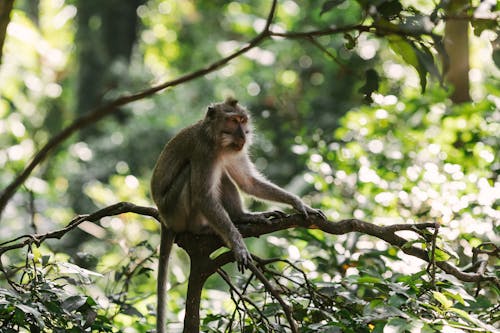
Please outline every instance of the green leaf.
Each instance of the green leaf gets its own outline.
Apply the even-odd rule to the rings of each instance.
[[[440,249],[436,248],[435,251],[435,260],[439,262],[440,261],[446,261],[450,259],[451,257],[449,254],[444,251]]]
[[[421,44],[420,46],[421,47],[416,49],[416,51],[417,57],[419,61],[424,67],[430,75],[436,78],[440,78],[440,74],[434,60],[434,57],[429,49],[425,46]]]
[[[494,19],[485,19],[477,18],[475,19],[470,21],[471,24],[473,28],[474,35],[478,37],[479,37],[484,30],[498,31],[498,23],[499,22]]]
[[[418,61],[419,65],[417,69],[420,79],[422,93],[424,93],[426,88],[427,80],[426,75],[428,73],[435,77],[440,79],[441,77],[437,68],[434,62],[434,58],[428,48],[424,46],[420,45],[421,48],[417,47],[416,45],[412,44],[416,54]]]
[[[453,299],[463,305],[466,306],[468,305],[463,298],[459,293],[452,293],[448,291],[444,291],[443,294]]]
[[[43,319],[44,317],[36,308],[23,304],[15,304],[16,308],[20,310],[24,313],[26,314],[30,314],[33,319],[36,320],[37,324],[38,324],[38,328],[43,329],[45,326]]]
[[[49,255],[44,255],[41,257],[42,261],[42,265],[45,266],[48,264],[51,256]]]
[[[386,1],[377,7],[377,11],[385,18],[388,19],[392,19],[399,15],[399,14],[403,9],[403,8],[401,4],[398,0],[394,0],[392,1]]]
[[[320,16],[329,11],[335,7],[346,1],[344,0],[328,0],[323,4],[322,9],[320,13]]]
[[[356,39],[355,41],[354,37],[347,33],[345,33],[344,36],[345,40],[346,38],[346,43],[343,45],[347,48],[345,49],[352,50],[356,45]]]
[[[78,295],[74,295],[76,296],[71,296],[67,298],[67,299],[63,301],[62,306],[64,309],[70,312],[77,310],[87,302],[87,297]]]
[[[433,294],[434,299],[435,299],[441,304],[443,308],[448,309],[453,305],[453,302],[447,298],[444,294],[440,292],[434,291]]]
[[[370,276],[362,276],[357,279],[358,284],[359,283],[381,283],[382,281],[381,279],[376,277]]]
[[[389,40],[389,44],[392,49],[396,54],[400,55],[405,62],[409,65],[417,69],[419,65],[418,59],[414,49],[411,43],[404,39],[398,36],[391,36],[387,39]]]
[[[404,333],[406,329],[407,325],[407,320],[400,318],[394,318],[389,320],[387,324],[385,326],[383,332],[400,333]]]
[[[433,38],[434,46],[440,57],[442,66],[442,73],[447,73],[447,72],[449,68],[449,56],[444,46],[444,43],[443,38],[439,37],[433,35],[432,38]],[[441,75],[441,85],[443,82],[443,75]]]

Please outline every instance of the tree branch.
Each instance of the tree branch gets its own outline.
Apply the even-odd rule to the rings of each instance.
[[[399,248],[405,253],[429,263],[431,259],[428,252],[413,246],[407,246],[408,240],[395,234],[400,231],[418,231],[429,228],[436,228],[440,225],[436,223],[406,224],[400,224],[385,226],[380,226],[364,221],[356,219],[347,219],[336,222],[327,221],[315,216],[306,220],[301,214],[296,214],[274,219],[268,224],[259,224],[253,223],[236,225],[244,237],[257,237],[277,231],[292,228],[318,229],[333,235],[338,235],[357,232],[373,236],[383,240],[390,244]],[[0,256],[10,250],[22,248],[33,244],[39,245],[47,239],[59,239],[85,221],[95,222],[106,216],[112,216],[130,212],[155,218],[160,223],[159,213],[155,208],[140,206],[127,202],[121,202],[96,211],[89,215],[76,216],[65,228],[43,234],[29,234],[20,236],[12,240],[0,243]],[[212,252],[224,245],[221,240],[213,235],[200,235],[187,233],[179,233],[176,238],[177,244],[189,252],[192,247],[203,246],[206,251]],[[471,282],[490,281],[499,284],[498,279],[494,276],[486,276],[480,273],[463,272],[455,266],[444,261],[439,261],[435,263],[440,269],[464,282]],[[233,260],[233,258],[227,256],[222,260],[215,260],[216,266],[221,266]]]
[[[0,198],[0,220],[3,211],[7,203],[18,189],[20,185],[24,183],[36,166],[43,162],[52,150],[78,131],[90,125],[95,123],[105,117],[116,112],[120,107],[139,100],[171,87],[196,79],[219,69],[224,66],[232,60],[247,52],[261,43],[270,35],[269,29],[275,14],[277,4],[277,0],[273,0],[272,6],[263,31],[238,50],[204,68],[199,69],[173,80],[171,80],[137,93],[120,97],[104,105],[97,108],[74,120],[74,122],[62,131],[50,139],[36,154],[21,173],[2,191]]]
[[[28,234],[20,236],[12,240],[0,243],[0,256],[4,253],[11,250],[22,248],[26,246],[30,246],[34,244],[38,246],[44,241],[48,239],[59,239],[85,221],[92,222],[97,222],[102,218],[108,216],[113,216],[130,212],[145,216],[149,216],[154,218],[160,223],[160,219],[158,211],[152,207],[139,206],[128,202],[121,202],[116,204],[106,207],[88,215],[81,215],[76,217],[64,228],[42,234]]]
[[[8,202],[37,166],[43,162],[56,147],[80,130],[89,126],[118,111],[119,108],[128,104],[145,98],[153,95],[161,91],[196,79],[222,68],[232,60],[238,57],[259,45],[265,40],[271,37],[281,37],[291,39],[306,39],[310,40],[311,38],[348,32],[350,31],[367,32],[406,35],[417,37],[423,34],[431,36],[437,36],[429,32],[423,31],[408,31],[395,28],[383,27],[373,25],[369,26],[362,24],[304,32],[284,32],[286,33],[275,32],[271,30],[271,25],[275,15],[277,4],[277,0],[273,0],[270,11],[268,15],[264,29],[256,36],[243,46],[226,57],[220,59],[207,66],[181,76],[173,80],[165,82],[134,94],[126,95],[120,97],[96,108],[76,119],[66,128],[51,138],[33,157],[24,169],[3,190],[0,195],[0,221],[3,212]]]

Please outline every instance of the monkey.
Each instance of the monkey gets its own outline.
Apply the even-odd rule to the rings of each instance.
[[[168,261],[176,233],[182,232],[203,233],[207,228],[215,232],[232,251],[241,271],[253,260],[245,244],[241,235],[233,222],[246,222],[255,221],[269,223],[268,217],[280,216],[280,212],[250,213],[244,211],[239,190],[258,198],[287,204],[306,217],[315,214],[325,218],[322,212],[307,205],[297,196],[282,189],[268,180],[259,173],[250,159],[248,151],[253,135],[249,112],[233,98],[228,98],[223,102],[213,104],[208,107],[204,118],[192,125],[183,129],[167,143],[160,154],[153,171],[151,179],[151,194],[161,217],[161,232],[159,264],[157,286],[157,333],[164,333],[166,328],[166,292]]]

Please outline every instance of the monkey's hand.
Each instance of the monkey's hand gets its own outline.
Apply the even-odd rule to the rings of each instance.
[[[319,216],[322,219],[327,220],[326,216],[321,210],[313,208],[304,203],[301,199],[297,198],[297,199],[293,204],[294,209],[296,210],[306,218],[306,219],[313,215]]]
[[[241,246],[234,247],[233,250],[234,255],[237,262],[238,268],[238,270],[242,273],[244,272],[245,266],[246,268],[251,261],[252,263],[252,257],[245,245],[239,245]]]

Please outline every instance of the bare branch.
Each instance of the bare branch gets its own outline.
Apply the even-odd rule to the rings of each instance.
[[[85,221],[94,222],[98,221],[102,218],[108,216],[112,216],[124,213],[132,212],[141,215],[153,217],[158,221],[160,221],[159,213],[155,208],[140,206],[127,202],[121,202],[101,209],[89,215],[83,215],[75,217],[65,228],[43,234],[22,235],[12,240],[4,242],[0,244],[0,256],[4,253],[11,250],[25,247],[34,244],[39,245],[44,241],[48,239],[59,239]],[[5,245],[13,243],[12,245]]]
[[[347,219],[336,222],[326,221],[320,218],[314,217],[306,220],[299,213],[281,218],[274,219],[268,224],[259,224],[253,223],[236,225],[244,237],[257,237],[277,231],[292,228],[318,229],[333,235],[338,235],[353,232],[358,232],[376,237],[385,241],[390,244],[399,248],[405,253],[429,263],[431,258],[428,252],[413,246],[407,246],[408,240],[395,234],[402,230],[417,231],[429,228],[437,229],[440,224],[432,223],[410,224],[400,224],[385,226],[380,226],[364,221],[356,219]],[[89,215],[77,216],[64,228],[43,234],[23,235],[14,239],[0,244],[0,256],[5,252],[34,244],[38,245],[47,239],[59,239],[84,221],[95,222],[106,216],[111,216],[129,212],[152,217],[160,221],[159,213],[155,208],[140,206],[127,202],[121,202],[102,209]],[[194,246],[203,246],[206,251],[213,251],[223,246],[222,241],[213,235],[197,235],[189,233],[182,233],[177,236],[176,242],[188,252]],[[480,272],[464,272],[448,262],[437,260],[436,265],[445,272],[465,282],[472,282],[491,281],[499,285],[500,283],[495,276],[487,276]],[[228,255],[215,259],[214,263],[218,267],[232,261],[233,257]],[[490,251],[494,255],[498,253],[498,249]],[[482,253],[490,253],[483,250]]]
[[[288,322],[290,326],[291,332],[298,333],[299,331],[297,324],[293,318],[291,306],[285,303],[278,291],[276,291],[270,283],[265,277],[263,273],[257,268],[253,262],[250,262],[248,267],[263,284],[265,287],[271,294],[280,304],[284,312]]]
[[[215,71],[226,65],[232,60],[247,52],[261,43],[269,36],[269,29],[276,10],[277,0],[274,0],[263,31],[245,45],[238,50],[206,67],[199,69],[173,80],[171,80],[137,93],[120,97],[108,103],[93,110],[78,118],[70,125],[62,131],[50,139],[36,154],[25,168],[2,192],[0,198],[0,220],[3,211],[7,203],[18,189],[20,185],[24,183],[36,166],[43,162],[52,150],[78,131],[98,121],[107,116],[117,112],[119,107],[137,101],[161,91],[198,78]]]
[[[120,107],[153,95],[168,88],[171,88],[196,79],[215,71],[225,66],[232,60],[238,57],[259,45],[265,40],[271,37],[281,37],[291,39],[306,39],[311,40],[311,38],[348,32],[350,31],[367,32],[379,32],[409,36],[414,36],[427,35],[437,37],[433,34],[425,31],[407,31],[396,28],[374,26],[376,25],[369,26],[361,24],[342,27],[338,27],[305,32],[275,32],[271,30],[271,24],[275,15],[277,4],[277,0],[273,0],[272,6],[267,18],[265,27],[261,32],[242,47],[229,55],[207,66],[181,76],[173,80],[165,82],[134,94],[126,95],[120,97],[96,108],[76,119],[66,128],[54,136],[36,153],[32,159],[24,169],[0,194],[0,220],[5,207],[8,202],[37,166],[43,162],[56,147],[80,130],[87,127],[116,112]]]

